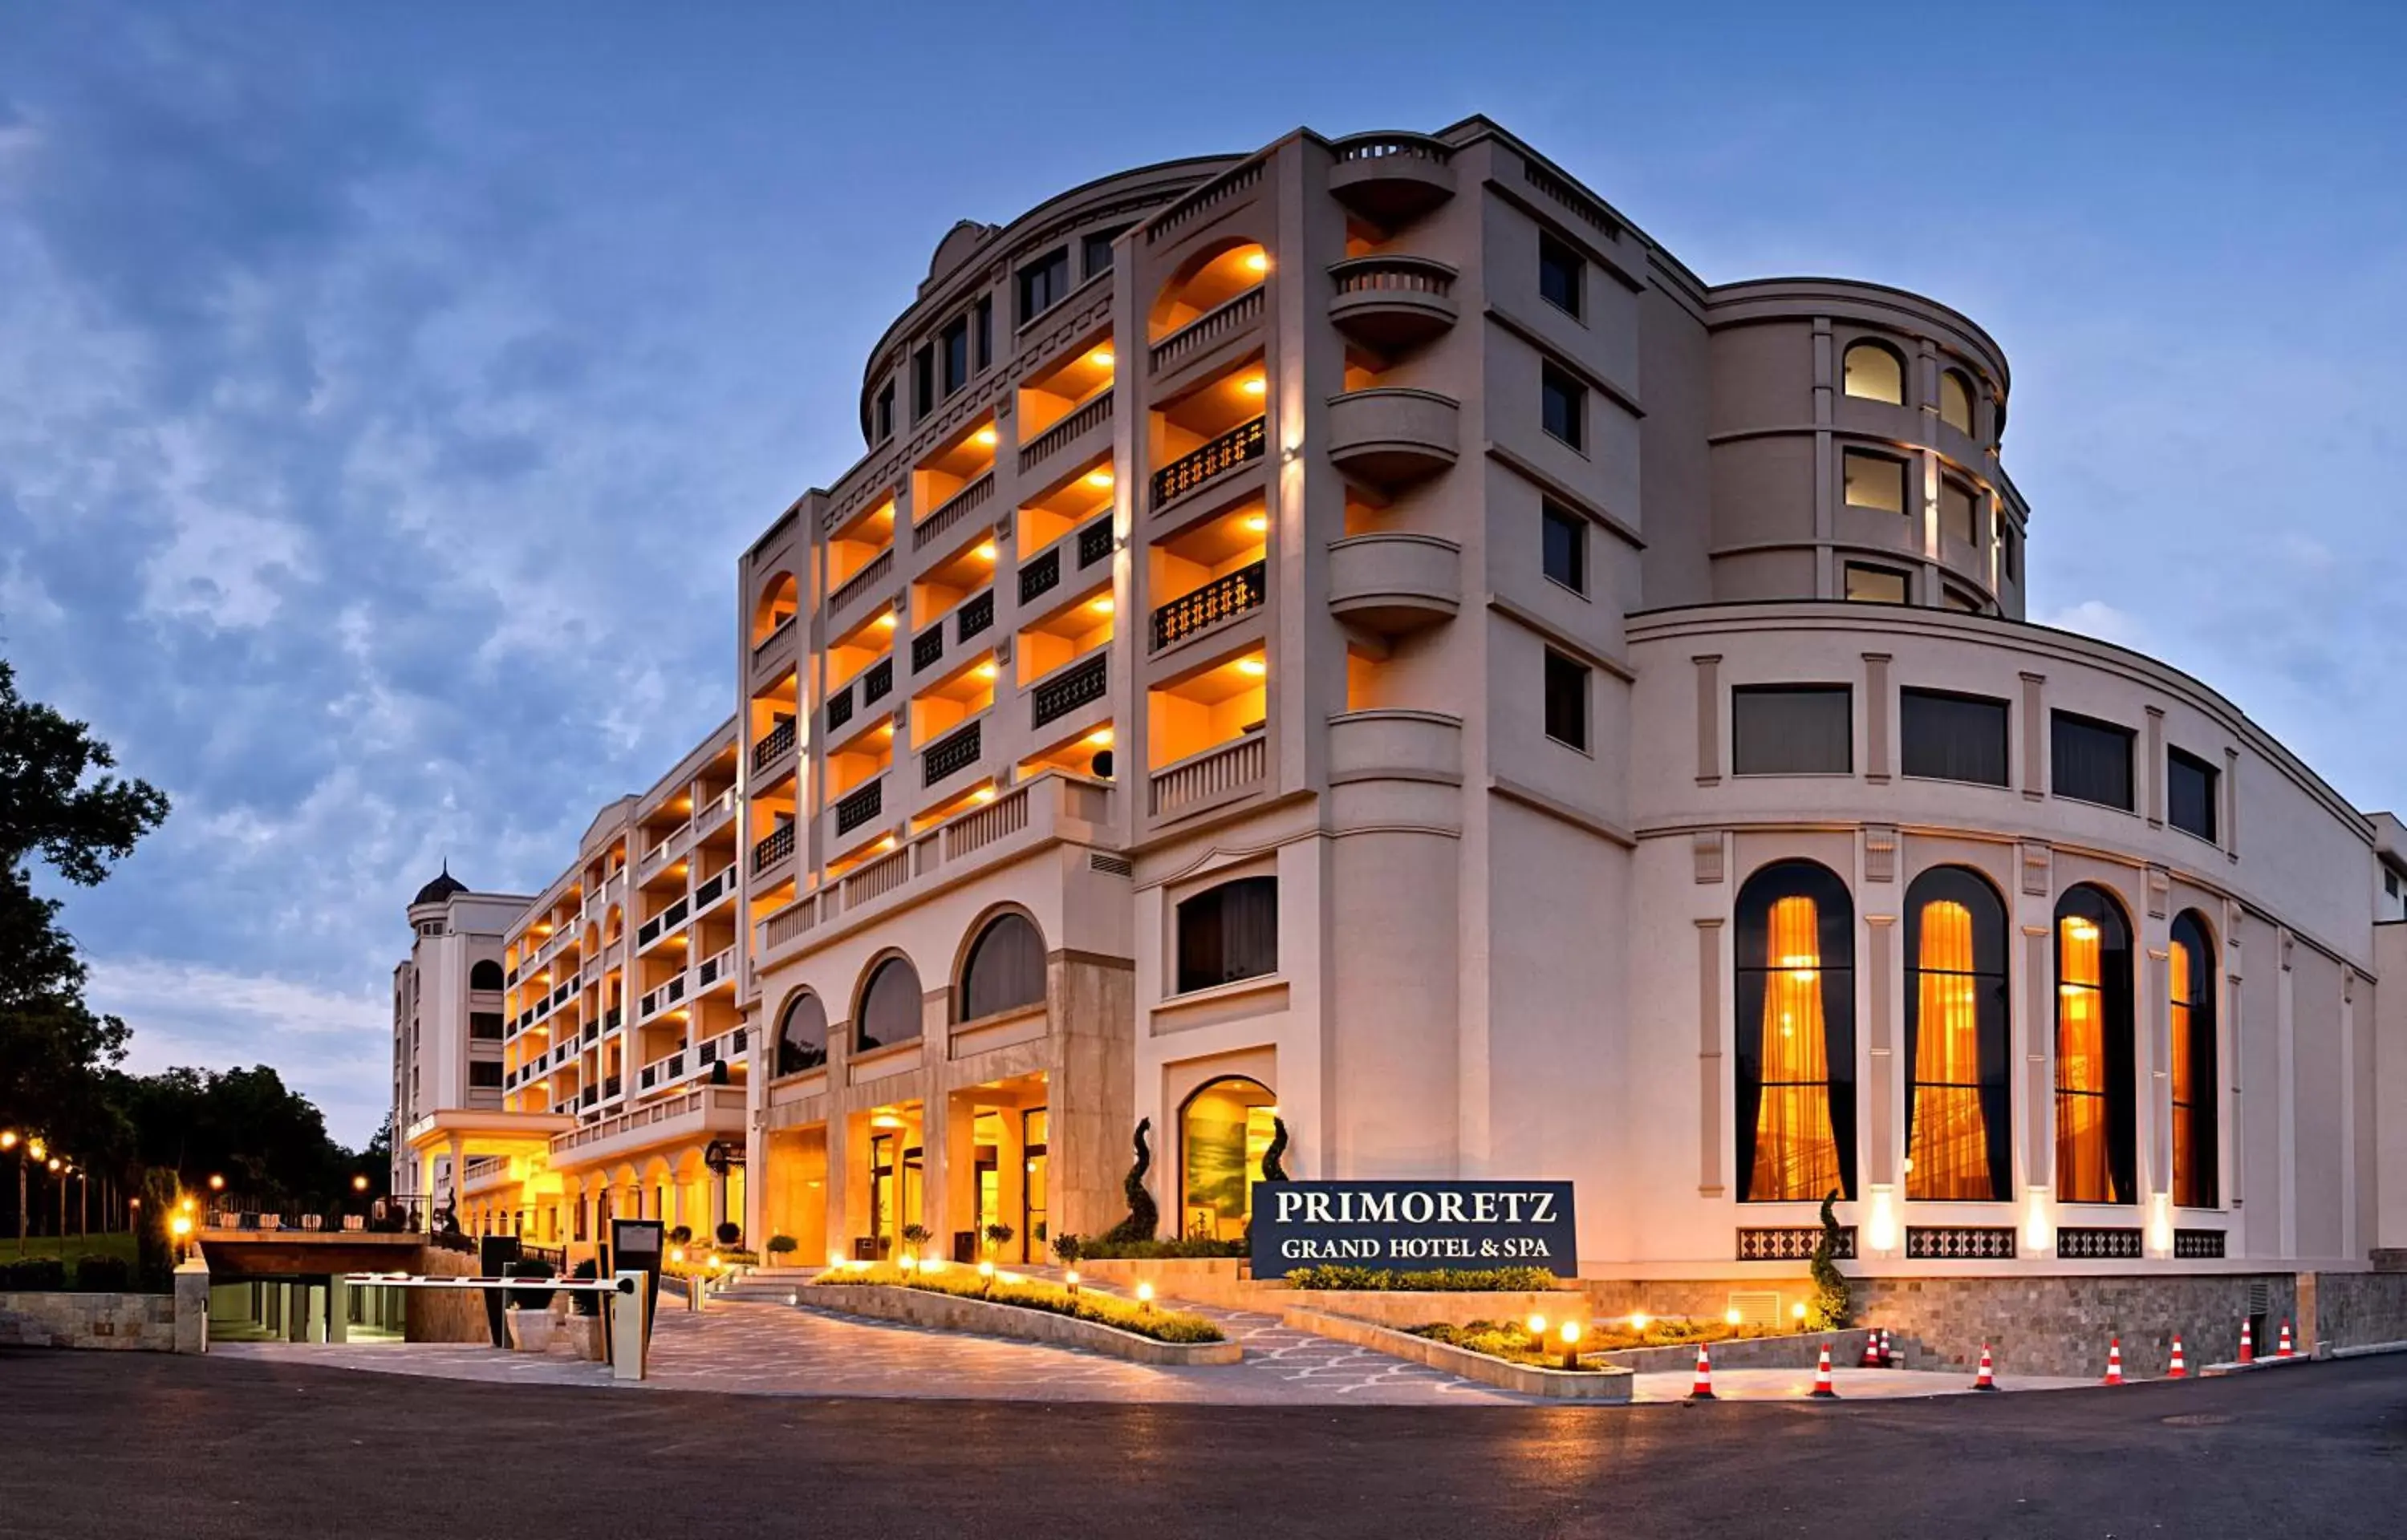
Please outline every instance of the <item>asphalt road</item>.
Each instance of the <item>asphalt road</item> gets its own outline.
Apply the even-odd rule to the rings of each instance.
[[[2369,1359],[2208,1381],[1916,1402],[1680,1406],[1617,1411],[1502,1407],[1317,1409],[812,1400],[483,1384],[226,1360],[0,1349],[0,1536],[377,1537],[795,1535],[1129,1537],[1715,1536],[2398,1536],[2407,1533],[2407,1357]]]

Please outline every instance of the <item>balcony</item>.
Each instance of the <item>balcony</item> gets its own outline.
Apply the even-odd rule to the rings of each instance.
[[[1331,458],[1347,475],[1385,490],[1396,489],[1449,469],[1458,459],[1459,405],[1454,399],[1431,391],[1409,388],[1375,387],[1332,397],[1326,436]]]
[[[1148,784],[1148,815],[1158,820],[1174,818],[1232,799],[1259,787],[1267,777],[1267,742],[1265,733],[1254,732],[1152,772]]]
[[[651,1146],[685,1140],[707,1134],[741,1134],[745,1123],[747,1092],[742,1086],[698,1086],[643,1107],[551,1137],[550,1149],[554,1166],[570,1156],[579,1166]]]
[[[752,751],[752,768],[756,774],[762,773],[793,750],[797,741],[797,728],[795,718],[789,716],[779,716],[772,729],[754,745]]]
[[[1329,186],[1332,195],[1356,212],[1390,228],[1424,215],[1454,195],[1457,185],[1450,147],[1433,137],[1407,133],[1352,135],[1331,145],[1337,162],[1331,169]]]
[[[911,649],[913,672],[922,671],[942,659],[945,648],[945,627],[940,621],[936,626],[914,638]]]
[[[731,863],[697,886],[691,897],[692,911],[697,917],[726,897],[733,896],[736,886],[734,868]]]
[[[964,643],[991,628],[995,617],[994,593],[990,586],[964,601],[956,611],[954,620],[956,643]]]
[[[1458,306],[1451,293],[1457,275],[1449,265],[1418,257],[1380,255],[1344,260],[1329,268],[1336,289],[1328,313],[1333,325],[1352,338],[1382,349],[1400,350],[1420,345],[1450,329],[1458,319]]]
[[[982,721],[972,721],[967,725],[934,742],[922,754],[923,787],[933,787],[946,779],[978,763],[982,751]]]
[[[840,837],[880,816],[883,811],[883,778],[881,777],[840,798],[834,808],[835,830]]]
[[[695,991],[699,994],[719,984],[733,982],[734,965],[734,949],[731,946],[699,963],[694,971]]]
[[[1213,628],[1225,619],[1261,607],[1267,600],[1266,561],[1258,560],[1156,608],[1151,617],[1149,650],[1159,652]]]
[[[1041,728],[1104,697],[1108,685],[1108,650],[1101,650],[1037,682],[1031,690],[1033,727]]]
[[[686,993],[686,980],[683,974],[679,973],[640,997],[637,1011],[637,1020],[640,1024],[649,1020],[682,1000]]]
[[[927,517],[913,527],[912,544],[915,553],[942,538],[977,510],[991,501],[996,488],[996,478],[991,469],[951,495]]]
[[[1061,548],[1058,544],[1048,548],[1018,570],[1019,602],[1025,607],[1060,585],[1062,568]]]
[[[1072,411],[1018,450],[1018,466],[1022,475],[1029,474],[1090,434],[1110,424],[1114,416],[1114,394],[1109,389]]]
[[[862,699],[864,705],[874,703],[891,692],[893,682],[893,660],[890,656],[880,659],[864,672],[861,680]]]
[[[832,618],[839,615],[893,574],[895,556],[890,545],[866,564],[862,569],[833,590],[828,598],[826,614]]]
[[[1229,472],[1264,457],[1267,445],[1266,418],[1259,416],[1225,432],[1198,448],[1172,461],[1154,473],[1151,486],[1153,506],[1158,509]]]
[[[1264,289],[1260,283],[1209,310],[1150,346],[1149,361],[1152,372],[1158,374],[1179,365],[1260,319],[1266,308]]]
[[[787,822],[756,843],[752,855],[752,869],[756,874],[792,855],[795,846],[795,825]]]
[[[1460,548],[1452,542],[1432,535],[1406,532],[1353,535],[1330,544],[1330,607],[1332,613],[1379,634],[1402,635],[1451,619],[1460,610]]]

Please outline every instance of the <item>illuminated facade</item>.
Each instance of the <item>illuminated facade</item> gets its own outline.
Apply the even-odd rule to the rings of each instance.
[[[470,1168],[478,1218],[572,1244],[627,1207],[794,1237],[801,1259],[994,1246],[1012,1258],[1115,1224],[1140,1122],[1165,1232],[1242,1235],[1248,1180],[1283,1126],[1291,1176],[1554,1178],[1578,1182],[1583,1268],[1598,1278],[1728,1278],[1741,1259],[1793,1257],[1826,1193],[1875,1271],[2355,1266],[2407,1241],[2407,1035],[2374,1008],[2402,870],[2395,819],[2366,817],[2204,685],[2121,647],[2023,623],[2027,508],[2000,462],[2009,371],[1981,328],[1936,302],[1871,284],[1803,278],[1709,286],[1534,149],[1478,118],[1434,134],[1289,135],[1253,155],[1170,162],[1088,183],[1002,226],[957,225],[864,373],[862,459],[787,509],[739,559],[735,717],[650,792],[604,811],[573,867],[509,928],[508,1111],[563,1120],[538,1156]]]

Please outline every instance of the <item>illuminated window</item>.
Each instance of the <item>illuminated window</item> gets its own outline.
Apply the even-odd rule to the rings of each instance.
[[[1180,1233],[1189,1238],[1242,1240],[1249,1224],[1252,1184],[1260,1179],[1262,1156],[1276,1135],[1277,1105],[1270,1090],[1251,1079],[1225,1078],[1205,1085],[1188,1099],[1180,1116]]]
[[[1024,915],[1007,911],[990,921],[973,943],[963,967],[960,998],[961,1019],[968,1021],[1045,1002],[1046,996],[1046,961],[1044,944],[1035,925]]]
[[[1907,978],[1905,1049],[1911,1076],[1907,1115],[1907,1194],[1916,1200],[2006,1201],[2011,1198],[2011,1114],[2007,1073],[2009,1027],[2004,905],[1993,888],[1968,869],[1943,866],[1922,873],[1908,889],[1906,917]]]
[[[1844,883],[1830,870],[1808,861],[1786,861],[1764,868],[1750,877],[1739,894],[1734,929],[1737,1167],[1741,1201],[1816,1201],[1836,1190],[1844,1199],[1855,1194],[1852,904]]]
[[[2135,1201],[2134,1076],[2131,954],[2129,926],[2118,906],[2094,886],[2072,888],[2059,902],[2056,915],[2056,1153],[2058,1198],[2068,1203],[2124,1204]]]
[[[2217,1116],[2215,955],[2204,924],[2195,911],[2184,911],[2172,924],[2169,947],[2172,1198],[2176,1206],[2212,1208],[2219,1204]]]
[[[1178,903],[1176,910],[1176,991],[1181,994],[1277,971],[1277,880],[1270,875],[1238,879],[1204,891]]]
[[[907,960],[895,955],[878,965],[862,992],[856,1013],[856,1037],[859,1049],[863,1052],[918,1038],[922,1031],[921,993],[916,971]]]
[[[1969,436],[1974,433],[1973,388],[1968,377],[1960,371],[1949,369],[1942,373],[1940,380],[1940,415],[1942,422]]]
[[[1904,360],[1896,350],[1884,344],[1866,341],[1849,346],[1844,357],[1843,384],[1844,395],[1895,404],[1904,403]]]
[[[779,1076],[800,1073],[826,1064],[829,1035],[825,1007],[817,995],[805,992],[788,1004],[779,1019],[775,1073]]]
[[[1948,477],[1942,479],[1940,496],[1940,526],[1943,536],[1969,545],[1982,544],[1977,496],[1968,484]]]
[[[1907,573],[1890,569],[1848,562],[1844,571],[1844,598],[1850,601],[1903,604],[1909,601],[1909,579]]]
[[[1906,512],[1904,463],[1891,457],[1849,449],[1843,454],[1844,501],[1847,506],[1901,515]]]

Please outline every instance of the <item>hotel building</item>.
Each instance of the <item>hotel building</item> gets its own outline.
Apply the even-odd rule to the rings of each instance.
[[[1597,1279],[1736,1279],[1794,1272],[1829,1192],[1861,1270],[1886,1276],[2357,1270],[2407,1241],[2407,1031],[2375,986],[2400,956],[2401,827],[2360,812],[2209,685],[2124,647],[2024,621],[2029,510],[2001,462],[2011,377],[1999,344],[1946,304],[1866,281],[1702,281],[1561,167],[1475,118],[1436,134],[1290,134],[1253,154],[1155,164],[1071,189],[1002,226],[959,223],[866,360],[858,462],[781,513],[738,559],[732,717],[649,790],[602,809],[568,868],[503,925],[499,1107],[398,1100],[409,1149],[464,1162],[468,1225],[574,1247],[615,1212],[795,1238],[802,1260],[890,1251],[915,1224],[950,1253],[1005,1225],[1009,1257],[1116,1224],[1140,1123],[1165,1233],[1242,1236],[1250,1175],[1281,1122],[1294,1177],[1550,1178],[1576,1182],[1582,1270]]]

